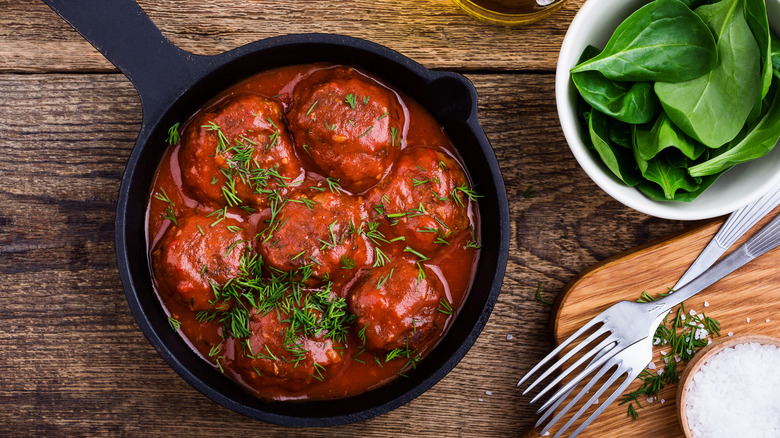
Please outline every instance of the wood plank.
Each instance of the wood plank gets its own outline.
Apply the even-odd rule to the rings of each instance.
[[[562,39],[574,15],[584,0],[573,0],[547,19],[525,27],[511,28],[480,22],[465,14],[451,0],[426,0],[411,2],[392,0],[290,0],[283,2],[276,0],[210,0],[195,2],[186,1],[140,0],[139,4],[170,40],[184,49],[199,54],[216,54],[258,40],[278,35],[313,32],[342,34],[366,39],[390,47],[430,68],[465,70],[534,70],[553,71]],[[113,66],[40,0],[0,0],[0,64],[0,72],[113,71]]]
[[[120,74],[0,74],[0,225],[0,280],[4,284],[0,349],[0,420],[4,430],[40,435],[139,435],[151,430],[160,435],[228,436],[248,433],[269,436],[439,436],[443,435],[498,437],[530,427],[534,412],[514,386],[520,375],[551,349],[549,322],[551,308],[533,299],[539,281],[545,298],[552,300],[574,274],[611,255],[682,228],[687,224],[646,217],[610,199],[588,179],[569,153],[556,119],[552,74],[479,74],[469,74],[480,94],[480,119],[500,161],[508,192],[513,223],[509,265],[502,293],[485,330],[461,363],[438,385],[406,406],[367,422],[335,428],[298,430],[271,426],[244,417],[214,404],[184,382],[161,360],[137,328],[127,307],[114,260],[113,225],[115,200],[124,164],[134,143],[140,120],[140,102],[131,84]],[[523,194],[532,185],[536,197],[525,198]]]

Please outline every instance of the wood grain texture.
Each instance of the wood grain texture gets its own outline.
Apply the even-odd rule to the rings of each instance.
[[[509,264],[502,292],[485,330],[461,363],[439,384],[408,405],[363,423],[328,429],[291,429],[259,423],[216,405],[184,382],[162,361],[138,329],[127,307],[115,263],[113,226],[116,197],[123,169],[140,127],[140,102],[133,86],[61,19],[38,0],[0,0],[0,173],[0,279],[3,283],[0,335],[0,435],[74,436],[85,435],[264,436],[495,436],[518,435],[534,422],[534,409],[515,387],[516,380],[553,347],[549,324],[552,308],[534,299],[538,285],[544,299],[554,299],[569,280],[585,268],[615,254],[679,230],[691,224],[651,218],[612,200],[587,178],[569,152],[558,123],[554,101],[554,66],[562,37],[581,0],[573,0],[549,19],[523,29],[500,28],[472,20],[447,0],[405,1],[331,0],[140,1],[141,5],[173,42],[193,52],[212,54],[272,35],[314,31],[344,33],[384,44],[430,67],[465,71],[478,88],[480,119],[499,159],[509,195],[512,224]]]
[[[339,1],[283,0],[206,0],[195,2],[183,0],[139,0],[139,4],[169,39],[183,49],[199,54],[213,55],[263,38],[296,33],[334,33],[363,38],[386,46],[414,59],[427,67],[466,70],[536,70],[553,71],[562,39],[568,26],[583,0],[572,0],[549,19],[521,28],[501,27],[478,21],[465,14],[451,0],[347,0]],[[0,64],[0,72],[90,71],[95,72],[113,71],[113,66],[40,0],[0,0]]]
[[[607,260],[587,270],[567,287],[562,293],[553,330],[557,342],[561,342],[589,320],[619,300],[636,300],[643,290],[654,296],[666,291],[675,284],[719,229],[722,219],[662,241]],[[777,288],[780,276],[777,269],[780,249],[775,249],[754,260],[685,302],[686,310],[705,314],[720,323],[721,339],[731,335],[753,335],[780,336],[780,293]],[[677,415],[676,397],[678,384],[665,385],[658,400],[651,403],[641,400],[642,409],[637,408],[639,419],[633,420],[627,416],[627,407],[613,404],[579,436],[586,437],[618,436],[647,437],[669,436],[684,437]],[[670,352],[669,346],[658,345],[653,348],[653,361],[658,371],[664,368],[666,355]],[[741,244],[780,211],[779,207],[773,214],[764,219],[736,244]],[[686,368],[685,362],[678,362],[677,367],[680,377]],[[641,385],[638,381],[629,386],[628,392],[636,389]]]

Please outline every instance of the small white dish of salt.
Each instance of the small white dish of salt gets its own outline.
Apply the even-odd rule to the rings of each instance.
[[[747,437],[756,438],[780,438],[780,359],[780,339],[761,335],[741,335],[720,339],[702,349],[687,366],[682,378],[677,397],[678,416],[686,436],[692,438]]]

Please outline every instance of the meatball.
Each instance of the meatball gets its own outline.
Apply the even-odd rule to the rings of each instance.
[[[367,195],[368,205],[374,215],[385,219],[382,230],[388,236],[396,235],[403,236],[410,247],[426,255],[448,245],[444,242],[466,230],[469,226],[468,207],[471,198],[474,194],[460,165],[453,158],[438,150],[426,147],[411,147],[404,150],[392,172],[376,187]]]
[[[187,126],[183,134],[179,156],[183,186],[189,195],[200,202],[213,207],[245,205],[263,208],[267,205],[267,194],[278,188],[283,188],[302,174],[301,165],[294,152],[291,138],[283,122],[283,110],[279,103],[255,94],[245,94],[231,97],[212,110],[198,114]]]
[[[340,367],[343,361],[342,352],[346,350],[344,344],[336,342],[322,334],[304,334],[300,331],[294,333],[291,328],[289,315],[271,310],[263,314],[254,313],[248,326],[252,334],[248,339],[235,340],[236,356],[236,364],[240,372],[250,385],[255,388],[270,385],[275,385],[294,391],[301,390],[312,383],[323,380]],[[314,314],[319,318],[321,314]]]
[[[396,94],[377,82],[350,69],[344,67],[319,71],[297,85],[294,91],[294,104],[288,118],[300,157],[310,157],[316,167],[326,175],[340,179],[345,188],[355,193],[361,192],[376,184],[383,176],[399,151],[406,118],[404,110]]]
[[[358,268],[368,263],[372,262],[368,239],[358,231],[362,220],[365,215],[362,203],[353,197],[337,190],[332,191],[328,190],[322,191],[311,190],[296,193],[281,207],[269,229],[260,235],[259,250],[267,265],[288,272],[310,265],[314,277],[322,279],[330,277],[329,273]]]
[[[246,251],[251,234],[243,228],[243,224],[237,220],[228,217],[213,226],[214,218],[199,214],[194,214],[178,219],[178,224],[168,229],[152,254],[155,274],[164,287],[195,312],[211,308],[216,298],[212,285],[223,285],[239,274],[242,257]]]
[[[441,300],[445,299],[445,287],[436,274],[424,265],[404,262],[363,270],[349,293],[349,307],[351,312],[358,317],[353,326],[356,330],[364,330],[366,348],[389,351],[396,348],[417,348],[425,343],[428,339],[441,331],[448,315],[436,309],[441,307],[448,309]]]

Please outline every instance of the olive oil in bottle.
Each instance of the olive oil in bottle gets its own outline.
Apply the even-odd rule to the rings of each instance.
[[[510,26],[528,24],[539,20],[547,16],[561,7],[567,0],[452,0],[469,14],[479,19],[490,22]]]

